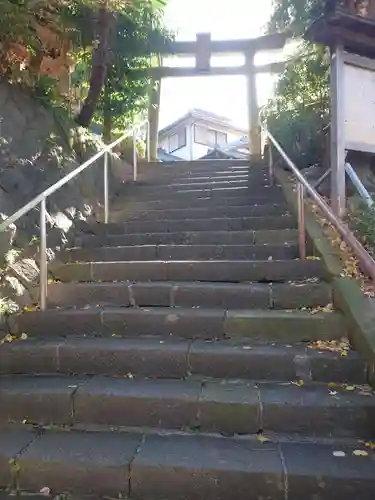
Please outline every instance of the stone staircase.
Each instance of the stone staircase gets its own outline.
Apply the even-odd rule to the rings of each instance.
[[[375,464],[372,449],[361,441],[372,441],[375,424],[375,400],[367,383],[367,364],[357,353],[345,349],[346,321],[338,311],[330,311],[331,289],[321,260],[298,260],[296,222],[288,210],[280,186],[267,186],[267,171],[262,165],[249,168],[243,163],[222,161],[154,168],[154,180],[131,187],[131,194],[117,203],[111,224],[82,225],[76,237],[76,247],[63,251],[59,264],[50,268],[56,281],[48,286],[49,311],[29,311],[8,320],[13,335],[29,338],[0,344],[0,486],[7,490],[56,495],[70,492],[74,498],[127,498],[159,500],[227,499],[245,500],[373,500],[375,496]]]

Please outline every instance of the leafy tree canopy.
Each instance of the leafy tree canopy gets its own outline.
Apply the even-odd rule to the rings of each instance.
[[[298,53],[292,61],[287,64],[285,70],[279,77],[276,85],[275,94],[262,111],[263,118],[270,129],[280,141],[287,152],[296,163],[302,168],[321,162],[324,152],[326,126],[329,122],[329,57],[326,48],[318,46],[306,42],[301,45]],[[294,36],[299,37],[311,23],[315,19],[323,12],[326,6],[326,0],[274,0],[273,11],[268,26],[270,32],[287,29],[291,30]]]
[[[109,131],[113,128],[123,128],[135,113],[146,108],[146,97],[150,89],[150,80],[136,70],[150,67],[152,55],[173,37],[163,25],[163,9],[167,0],[1,0],[0,5],[0,75],[31,87],[46,101],[68,102],[73,111],[78,113],[77,123],[86,127],[90,125],[93,119],[98,123],[103,123],[110,116]],[[70,82],[68,92],[66,87],[62,90],[63,77]],[[75,68],[70,78],[68,67]]]

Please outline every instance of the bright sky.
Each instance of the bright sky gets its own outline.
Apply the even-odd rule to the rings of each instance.
[[[272,0],[169,0],[166,16],[167,25],[177,32],[177,40],[195,40],[195,34],[201,32],[211,32],[213,39],[253,38],[264,34],[264,28],[270,16]],[[226,116],[240,126],[246,127],[247,122],[245,77],[239,76],[226,76],[224,77],[177,78],[164,79],[162,85],[162,94],[160,120],[160,129],[186,113],[190,108],[200,108]],[[258,75],[258,99],[260,104],[264,104],[272,93],[274,78],[269,75]],[[242,64],[241,59],[232,58],[232,61],[227,58],[220,63],[212,59],[215,65],[235,65]],[[192,61],[182,63],[169,60],[167,65],[191,65]],[[270,55],[266,59],[262,58],[262,62],[266,62]]]

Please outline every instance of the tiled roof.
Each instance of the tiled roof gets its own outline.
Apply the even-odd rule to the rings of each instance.
[[[159,131],[159,136],[164,134],[175,127],[184,122],[190,119],[200,120],[204,120],[233,129],[233,130],[245,133],[245,130],[237,126],[230,121],[227,117],[221,116],[211,112],[199,109],[190,109],[187,113],[177,120],[173,122]]]

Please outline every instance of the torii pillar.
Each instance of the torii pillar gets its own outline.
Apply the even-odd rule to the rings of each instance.
[[[246,60],[246,73],[247,95],[248,119],[248,134],[250,147],[249,149],[253,160],[258,161],[260,160],[262,155],[261,142],[261,131],[259,111],[256,82],[256,73],[254,63],[255,51],[251,49],[245,54]]]
[[[148,117],[149,123],[148,132],[150,135],[148,142],[148,145],[150,149],[150,161],[155,162],[157,161],[158,140],[159,122],[160,109],[161,91],[161,79],[154,79],[153,82],[153,86],[150,92],[149,100]]]

